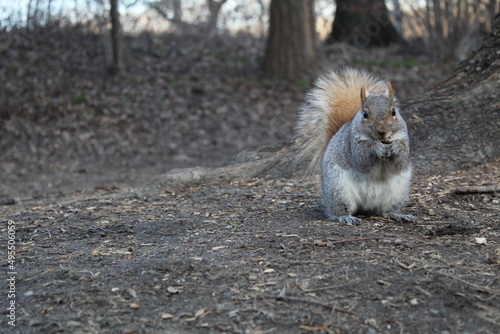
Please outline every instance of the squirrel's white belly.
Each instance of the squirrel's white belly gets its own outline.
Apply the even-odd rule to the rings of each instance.
[[[343,183],[344,195],[347,200],[350,212],[355,212],[379,214],[387,213],[395,209],[407,198],[408,194],[409,185],[411,178],[411,167],[398,173],[391,172],[384,170],[384,166],[381,162],[373,168],[370,173],[362,173],[344,170],[339,166],[335,166],[339,169],[340,183]]]

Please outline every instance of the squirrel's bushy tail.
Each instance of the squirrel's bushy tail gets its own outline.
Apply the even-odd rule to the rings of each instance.
[[[350,68],[347,68],[337,73],[333,71],[318,78],[313,87],[307,94],[305,102],[299,111],[299,117],[296,129],[301,144],[298,157],[299,161],[307,163],[307,174],[314,174],[319,172],[323,156],[329,141],[341,126],[352,119],[361,107],[360,89],[364,87],[369,94],[384,94],[387,90],[387,83],[368,73]]]

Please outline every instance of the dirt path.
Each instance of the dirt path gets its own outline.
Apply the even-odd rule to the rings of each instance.
[[[402,224],[375,217],[365,219],[361,225],[349,226],[324,219],[318,204],[319,197],[315,180],[247,180],[228,185],[169,193],[150,199],[126,197],[118,198],[112,194],[91,199],[66,197],[57,201],[36,201],[0,207],[2,244],[6,245],[8,221],[15,223],[15,299],[15,327],[8,327],[5,295],[8,287],[1,288],[4,294],[2,327],[13,333],[433,333],[494,333],[500,331],[500,255],[499,198],[493,193],[452,194],[453,189],[464,186],[485,187],[498,186],[500,163],[443,176],[417,178],[406,210],[419,217],[416,223]],[[9,271],[4,260],[3,271]]]

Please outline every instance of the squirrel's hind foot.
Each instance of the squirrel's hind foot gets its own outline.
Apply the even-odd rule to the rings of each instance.
[[[395,213],[387,213],[389,214],[385,214],[384,217],[390,219],[400,222],[414,222],[418,219],[416,217],[412,215],[408,215]]]
[[[346,216],[330,217],[331,219],[335,219],[339,221],[341,223],[343,223],[351,225],[355,225],[361,223],[362,220],[361,219],[350,215],[346,215]]]

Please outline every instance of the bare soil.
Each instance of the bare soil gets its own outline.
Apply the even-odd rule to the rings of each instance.
[[[473,186],[480,191],[496,184],[500,175],[500,163],[473,169],[444,176],[420,177],[414,182],[412,198],[405,209],[419,218],[415,223],[398,223],[378,217],[365,217],[362,224],[352,226],[325,219],[318,204],[319,198],[316,179],[263,180],[251,179],[224,186],[206,187],[165,194],[147,200],[130,196],[107,195],[91,199],[75,198],[57,202],[33,202],[1,207],[2,235],[6,235],[6,219],[16,222],[17,326],[10,332],[17,333],[472,333],[497,333],[500,328],[500,253],[499,198],[493,193],[453,194],[456,187]],[[7,311],[3,308],[3,323],[5,327]]]
[[[0,203],[1,243],[7,245],[8,221],[15,222],[16,327],[7,326],[6,297],[2,298],[2,330],[14,333],[496,333],[500,331],[500,237],[498,183],[500,171],[499,161],[451,173],[416,174],[411,198],[405,209],[419,219],[414,223],[400,223],[377,217],[364,217],[362,224],[350,226],[323,218],[316,178],[266,179],[244,179],[227,184],[165,190],[156,196],[138,196],[134,190],[152,177],[175,167],[222,166],[242,150],[291,141],[296,110],[304,95],[304,83],[279,83],[266,80],[258,70],[264,42],[244,36],[225,36],[207,41],[195,36],[141,36],[127,40],[127,73],[120,77],[105,76],[105,55],[98,46],[101,40],[76,28],[70,31],[42,31],[36,36],[1,32],[0,55],[0,126]],[[361,65],[390,79],[402,101],[428,89],[448,74],[431,56],[396,49],[355,50],[342,45],[322,49],[324,66]],[[456,188],[473,187],[467,194],[457,194]],[[8,273],[8,262],[4,259],[1,269]],[[4,279],[1,288],[5,296],[8,286]]]

